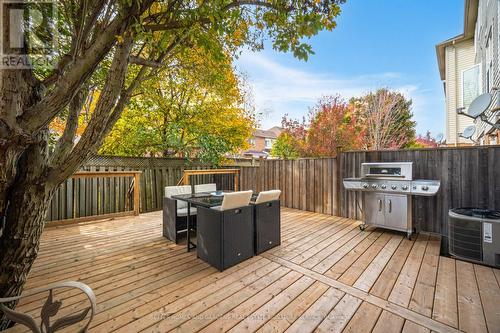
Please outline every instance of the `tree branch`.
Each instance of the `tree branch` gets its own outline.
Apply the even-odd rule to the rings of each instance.
[[[156,68],[160,68],[162,66],[161,62],[158,62],[146,59],[139,57],[133,56],[131,57],[130,58],[130,63],[144,66]]]
[[[61,161],[67,157],[73,147],[75,135],[78,127],[78,122],[80,113],[82,109],[84,101],[84,95],[81,90],[79,93],[75,95],[69,105],[69,114],[64,131],[62,135],[58,141],[58,143],[52,157],[51,165],[58,165]]]
[[[117,46],[106,80],[104,87],[98,100],[90,122],[78,143],[73,148],[71,152],[66,159],[61,160],[58,165],[54,165],[48,177],[48,180],[57,183],[71,176],[78,167],[82,163],[87,159],[90,154],[94,153],[96,149],[102,142],[108,121],[110,117],[118,99],[122,91],[129,63],[128,58],[132,49],[133,37],[128,34],[123,42]]]
[[[229,4],[224,7],[224,10],[229,10],[236,7],[240,7],[246,5],[254,6],[263,7],[276,10],[281,10],[284,8],[281,8],[275,4],[263,1],[242,0],[235,0]],[[289,6],[286,10],[290,11],[293,10],[293,6]]]
[[[117,15],[113,20],[99,35],[91,46],[82,57],[77,57],[64,74],[58,80],[53,90],[34,106],[26,110],[22,115],[18,117],[18,122],[21,128],[26,132],[31,133],[35,133],[49,123],[71,100],[78,89],[88,78],[95,70],[100,62],[116,43],[116,36],[122,35],[136,18],[151,4],[152,0],[142,1],[141,3],[135,2],[128,8],[126,16]]]
[[[28,132],[36,132],[41,128],[46,125],[67,105],[77,91],[79,86],[87,79],[96,68],[98,64],[116,43],[116,35],[120,35],[124,28],[125,24],[121,19],[117,18],[99,37],[89,50],[87,56],[77,58],[67,71],[60,77],[53,90],[39,102],[34,106],[25,111],[18,119],[20,126]]]
[[[194,21],[174,21],[161,24],[148,24],[143,26],[146,31],[158,31],[173,30],[178,29],[187,28],[193,25],[193,23],[206,24],[210,24],[211,20],[206,17],[202,17]],[[280,10],[289,11],[294,10],[292,6],[285,8],[279,6],[275,4],[264,1],[250,0],[236,0],[223,7],[222,10],[224,12],[238,7],[247,6],[263,7],[276,10]],[[157,13],[154,15],[158,16],[162,13]]]

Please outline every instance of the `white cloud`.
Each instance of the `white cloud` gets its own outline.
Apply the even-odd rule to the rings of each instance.
[[[297,118],[307,115],[308,108],[314,105],[321,96],[338,94],[347,99],[364,94],[369,91],[382,87],[387,87],[400,92],[414,101],[414,112],[419,123],[426,121],[419,116],[426,116],[426,112],[420,108],[426,108],[426,92],[421,90],[418,83],[408,82],[402,73],[388,72],[346,77],[341,77],[332,73],[320,73],[302,70],[281,64],[262,53],[245,52],[238,61],[238,68],[249,75],[249,83],[253,90],[257,111],[265,113],[261,126],[265,128],[280,124],[283,114],[288,114],[292,117]],[[425,130],[417,128],[420,133]]]

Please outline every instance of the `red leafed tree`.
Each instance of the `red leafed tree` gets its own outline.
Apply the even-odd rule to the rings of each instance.
[[[430,131],[427,131],[425,135],[418,135],[415,140],[416,141],[412,144],[412,148],[434,148],[439,147],[439,145],[436,141],[436,139],[432,137]]]
[[[289,118],[286,114],[282,119],[282,126],[283,130],[278,138],[277,143],[271,153],[273,156],[281,158],[287,158],[300,156],[301,157],[306,156],[307,148],[307,144],[308,126],[304,117],[301,121]]]
[[[307,154],[310,156],[336,156],[338,149],[346,150],[359,149],[363,146],[364,130],[354,107],[343,100],[338,96],[330,96],[322,98],[311,112],[311,121],[307,137]]]
[[[304,118],[302,122],[284,117],[282,123],[286,136],[282,136],[279,148],[283,153],[273,154],[278,157],[292,156],[311,157],[329,157],[336,156],[339,150],[353,150],[357,149],[372,150],[398,149],[412,146],[415,142],[415,122],[412,118],[411,106],[412,101],[405,98],[401,93],[384,89],[380,89],[364,96],[351,99],[348,104],[339,96],[324,96],[310,112],[308,122]]]

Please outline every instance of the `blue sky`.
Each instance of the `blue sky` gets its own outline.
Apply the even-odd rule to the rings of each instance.
[[[315,52],[307,62],[297,60],[292,55],[276,52],[269,46],[263,51],[256,53],[245,51],[237,62],[237,68],[246,74],[253,93],[253,98],[258,112],[262,112],[261,127],[268,128],[281,123],[281,118],[285,113],[296,119],[308,114],[308,107],[313,106],[322,95],[340,94],[346,98],[357,96],[380,87],[387,87],[400,91],[413,100],[414,118],[417,122],[417,133],[424,133],[429,129],[434,135],[444,132],[444,99],[443,86],[439,76],[435,51],[435,44],[459,34],[463,29],[463,0],[349,0],[342,7],[342,12],[337,22],[337,28],[330,32],[324,31],[310,40]]]

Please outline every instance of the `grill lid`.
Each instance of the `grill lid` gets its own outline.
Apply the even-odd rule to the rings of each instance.
[[[452,212],[459,215],[474,217],[478,218],[487,219],[500,220],[500,211],[497,211],[479,208],[467,207],[460,207],[462,208],[457,208],[451,209]]]
[[[369,163],[361,163],[361,179],[383,179],[406,180],[412,180],[412,162],[373,162]]]

